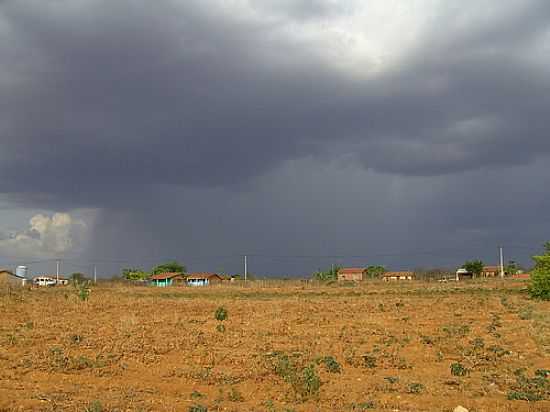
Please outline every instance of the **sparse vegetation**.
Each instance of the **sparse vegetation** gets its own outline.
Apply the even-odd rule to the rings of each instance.
[[[528,291],[532,298],[544,300],[550,300],[550,242],[547,242],[544,247],[544,253],[538,256],[534,256],[535,265],[531,275],[531,280]]]
[[[278,283],[276,288],[255,283],[207,288],[148,288],[126,283],[95,285],[89,303],[82,306],[71,288],[46,288],[22,292],[20,301],[8,295],[0,295],[0,359],[4,376],[0,402],[0,410],[16,410],[21,403],[45,402],[36,398],[51,399],[59,410],[92,408],[92,399],[101,399],[103,410],[148,410],[150,404],[172,409],[282,412],[286,409],[359,411],[393,409],[398,395],[413,409],[417,402],[426,410],[437,410],[451,402],[458,404],[463,397],[476,390],[471,410],[491,410],[496,403],[506,410],[526,412],[531,402],[537,402],[535,409],[544,411],[548,402],[550,370],[543,361],[549,354],[550,320],[546,302],[530,299],[517,281],[487,280],[482,282],[389,284],[368,281],[351,289],[310,282]],[[225,321],[216,317],[217,308],[225,308]],[[87,382],[74,392],[72,382]],[[103,382],[109,381],[110,391],[105,393]],[[32,380],[20,378],[32,371]],[[171,391],[172,382],[180,389]]]

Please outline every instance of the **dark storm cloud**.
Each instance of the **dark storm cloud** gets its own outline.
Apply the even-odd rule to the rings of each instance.
[[[530,1],[510,16],[505,6],[494,7],[495,19],[465,28],[453,27],[453,10],[444,10],[409,56],[387,72],[365,77],[349,74],[328,64],[309,45],[276,35],[278,20],[243,18],[200,2],[118,2],[97,1],[69,2],[10,2],[0,4],[2,37],[1,114],[0,192],[11,193],[39,202],[45,192],[68,198],[80,205],[102,205],[100,192],[132,191],[132,185],[154,184],[221,185],[240,183],[280,165],[282,161],[312,154],[336,157],[352,152],[367,169],[405,175],[439,175],[486,167],[528,163],[550,151],[547,110],[550,105],[550,77],[536,48],[550,13],[550,5],[544,1]],[[260,12],[271,9],[294,18],[319,18],[344,13],[346,9],[327,2],[304,1],[284,3],[265,3]]]

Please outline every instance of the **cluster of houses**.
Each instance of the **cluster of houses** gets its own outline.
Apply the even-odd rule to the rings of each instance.
[[[361,281],[367,279],[367,268],[363,267],[350,267],[338,269],[337,276],[338,281]],[[383,273],[381,277],[382,281],[410,281],[416,279],[415,273],[411,271],[389,271]],[[494,265],[496,266],[484,266],[480,276],[484,278],[498,277],[501,273],[501,267]],[[450,277],[448,280],[454,280],[458,281],[466,279],[472,279],[475,277],[473,273],[463,268],[459,268],[454,275],[454,278]],[[527,273],[515,273],[513,274],[507,274],[509,277],[517,279],[529,279],[530,275]]]

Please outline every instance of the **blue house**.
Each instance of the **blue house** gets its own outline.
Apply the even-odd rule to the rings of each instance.
[[[159,287],[165,287],[183,283],[185,280],[185,276],[180,273],[170,272],[168,273],[164,273],[152,275],[149,279],[152,285]]]

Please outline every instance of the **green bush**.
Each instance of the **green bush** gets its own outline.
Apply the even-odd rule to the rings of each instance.
[[[450,365],[451,374],[454,376],[464,376],[468,374],[468,370],[460,363],[454,363]]]
[[[531,297],[537,299],[546,300],[550,300],[550,242],[545,243],[545,251],[543,255],[537,256],[533,256],[533,260],[535,261],[535,266],[533,271],[532,271],[530,283],[528,290]]]
[[[189,407],[188,412],[208,412],[208,408],[206,406],[200,405],[194,405]]]
[[[341,366],[336,360],[333,356],[327,356],[322,359],[322,361],[324,364],[327,371],[331,373],[341,373]]]
[[[215,319],[219,321],[225,321],[228,317],[228,311],[223,307],[218,307],[215,312]]]

